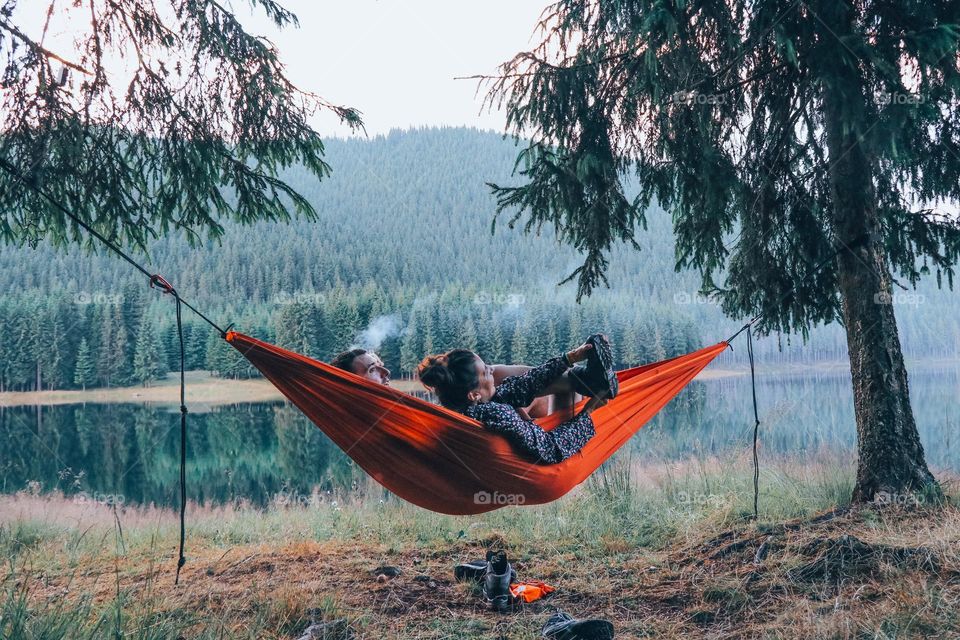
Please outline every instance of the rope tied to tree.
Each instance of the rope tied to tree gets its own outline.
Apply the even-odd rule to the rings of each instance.
[[[734,350],[731,341],[745,331],[747,335],[747,353],[750,371],[751,388],[753,409],[755,419],[752,438],[753,474],[753,518],[758,519],[759,491],[759,467],[758,446],[760,422],[756,389],[755,370],[755,361],[753,343],[753,325],[762,317],[762,312],[755,316],[725,341],[732,352]]]
[[[750,369],[753,410],[755,420],[753,434],[753,460],[754,474],[753,478],[754,492],[754,519],[758,519],[759,487],[759,472],[758,441],[760,421],[758,410],[755,375],[755,368],[753,344],[753,334],[752,325],[748,323],[747,336],[747,350]]]
[[[186,490],[187,416],[188,411],[185,400],[185,345],[182,322],[182,307],[185,306],[216,330],[224,338],[232,323],[225,329],[221,328],[209,318],[183,299],[169,281],[159,274],[153,274],[113,242],[98,232],[37,184],[35,179],[24,174],[4,159],[0,157],[0,168],[17,178],[26,186],[42,197],[54,207],[147,277],[150,288],[157,289],[166,295],[171,295],[175,301],[177,331],[180,349],[180,441],[180,511],[179,515],[180,533],[178,559],[175,580],[175,584],[179,583],[180,570],[187,563],[184,552],[185,544],[185,518],[187,497]]]
[[[152,274],[149,280],[149,287],[159,289],[164,295],[168,294],[174,296],[176,307],[176,320],[180,354],[180,485],[180,532],[178,558],[175,580],[175,584],[179,584],[180,570],[187,562],[184,553],[185,539],[185,515],[187,498],[186,491],[186,477],[187,431],[186,418],[188,411],[185,401],[185,346],[182,325],[182,308],[183,302],[174,287],[162,276],[158,274]]]

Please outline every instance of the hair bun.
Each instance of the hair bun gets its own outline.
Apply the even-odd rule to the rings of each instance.
[[[474,352],[464,349],[455,349],[443,354],[426,356],[417,367],[417,375],[421,383],[434,392],[442,405],[448,408],[464,409],[470,402],[467,394],[479,386],[479,377],[477,369],[477,356]]]
[[[429,387],[435,387],[451,383],[452,377],[447,367],[447,359],[446,355],[427,356],[417,367],[417,377],[423,384]]]

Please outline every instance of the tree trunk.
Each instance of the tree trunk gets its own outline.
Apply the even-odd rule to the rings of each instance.
[[[877,241],[879,226],[871,157],[862,140],[862,132],[868,129],[864,79],[858,66],[840,56],[823,82],[823,102],[831,188],[833,229],[842,249],[837,258],[838,277],[851,371],[858,439],[858,466],[853,502],[866,502],[878,498],[895,500],[925,490],[940,491],[927,466],[910,404],[908,384],[892,303],[892,282],[885,253]],[[851,20],[846,3],[825,2],[823,14],[838,38],[851,32]]]

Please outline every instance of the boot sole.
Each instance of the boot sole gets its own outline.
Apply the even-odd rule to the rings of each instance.
[[[483,582],[486,575],[486,562],[481,561],[478,563],[467,563],[456,565],[454,569],[454,573],[455,581],[460,582],[472,581],[475,582]],[[511,566],[511,582],[516,582],[517,575],[515,570]]]
[[[455,566],[454,572],[455,580],[459,582],[470,581],[474,581],[478,582],[482,581],[486,573],[486,562],[478,564],[462,564]]]
[[[613,358],[611,349],[608,340],[598,333],[587,338],[587,342],[593,345],[589,358],[596,358],[597,365],[604,371],[604,375],[608,388],[606,395],[607,400],[615,398],[619,392],[619,383],[616,373],[613,369]]]

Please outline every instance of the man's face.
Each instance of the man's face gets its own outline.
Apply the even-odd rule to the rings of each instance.
[[[353,373],[366,378],[374,382],[385,385],[389,385],[390,377],[390,372],[384,365],[380,358],[374,353],[369,352],[354,358],[351,367]]]

